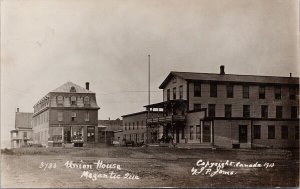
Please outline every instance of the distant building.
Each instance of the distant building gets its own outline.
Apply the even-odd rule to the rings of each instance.
[[[117,141],[121,142],[123,137],[122,136],[122,120],[118,119],[114,120],[110,120],[98,120],[98,139],[99,143],[113,144],[113,141]]]
[[[132,141],[136,143],[141,142],[146,142],[147,138],[147,129],[146,125],[148,113],[148,111],[143,111],[139,112],[125,115],[122,116],[123,120],[123,138],[127,141]],[[159,133],[157,130],[153,129],[154,130],[149,130],[149,134],[150,133],[152,138],[149,139],[154,140],[156,143],[159,137]],[[163,116],[162,112],[155,111],[151,111],[151,115],[156,117]]]
[[[97,103],[95,93],[90,91],[88,81],[86,84],[86,89],[71,82],[68,82],[50,92],[34,105],[33,124],[33,135],[34,143],[41,144],[45,146],[60,146],[65,145],[79,147],[98,142],[98,110],[100,109]]]
[[[15,114],[15,129],[13,130],[11,130],[11,148],[18,148],[31,145],[32,143],[32,132],[33,134],[32,127],[32,117],[33,113],[31,113],[19,112],[19,108],[17,108],[17,112]]]
[[[163,90],[163,102],[161,102],[145,106],[149,110],[162,110],[164,115],[159,117],[150,115],[147,120],[147,126],[152,129],[156,128],[160,136],[173,135],[174,143],[179,144],[185,143],[202,144],[227,148],[238,147],[242,148],[263,147],[286,148],[299,146],[299,78],[295,77],[258,76],[254,75],[245,75],[225,74],[224,66],[220,66],[220,74],[185,72],[171,72],[162,83],[159,88]]]

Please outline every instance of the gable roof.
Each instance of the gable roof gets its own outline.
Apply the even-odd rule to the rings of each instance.
[[[74,87],[76,91],[76,93],[95,93],[93,92],[88,90],[78,85],[71,82],[68,82],[55,89],[49,92],[56,93],[56,92],[59,93],[70,93],[71,86],[72,87]]]
[[[16,130],[18,128],[32,128],[31,122],[32,120],[33,113],[17,112],[16,111],[15,118],[15,126]]]
[[[230,82],[251,83],[261,83],[280,84],[299,84],[299,78],[297,77],[288,77],[270,76],[248,75],[227,74],[221,75],[223,74],[207,73],[185,72],[179,72],[171,71],[164,81],[163,82],[158,88],[163,89],[169,82],[174,76],[176,76],[185,80],[190,81],[221,81]]]

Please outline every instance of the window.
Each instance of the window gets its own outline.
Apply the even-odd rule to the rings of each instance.
[[[217,84],[215,83],[211,83],[210,86],[210,97],[217,97]]]
[[[72,140],[75,141],[83,141],[83,127],[74,126],[73,128],[72,126],[73,137],[72,135]]]
[[[225,116],[226,118],[230,118],[232,113],[232,105],[226,104],[225,107]]]
[[[265,99],[265,86],[259,86],[259,99]]]
[[[125,122],[124,126],[124,130],[127,130],[127,124]]]
[[[177,99],[176,98],[176,87],[174,87],[173,90],[173,100]]]
[[[254,133],[254,139],[260,139],[261,137],[261,126],[259,125],[254,125],[253,131]]]
[[[167,89],[167,99],[169,102],[170,98],[170,89]]]
[[[84,105],[89,105],[90,103],[90,98],[87,96],[85,96],[84,99]]]
[[[279,86],[275,86],[274,90],[275,88],[275,99],[281,99],[281,87]]]
[[[182,131],[181,129],[182,132],[181,139],[185,139],[185,127],[182,127]]]
[[[243,117],[245,118],[249,118],[250,116],[250,105],[243,105]]]
[[[284,139],[288,139],[288,126],[281,126],[281,138]]]
[[[201,108],[201,104],[197,103],[195,103],[194,106],[194,110],[200,110]]]
[[[299,139],[299,126],[295,126],[295,139]]]
[[[227,98],[233,98],[233,86],[234,85],[231,84],[227,85]]]
[[[193,126],[190,126],[190,140],[193,140]]]
[[[183,99],[183,87],[182,84],[179,88],[179,99]]]
[[[298,117],[297,113],[298,115],[297,110],[297,106],[292,106],[291,109],[291,118],[297,118]]]
[[[201,129],[200,125],[196,125],[196,139],[200,139],[199,140],[201,139]]]
[[[57,104],[62,105],[63,103],[63,96],[57,96]]]
[[[23,134],[23,138],[26,139],[27,137],[27,132],[24,132]]]
[[[275,139],[275,126],[271,125],[273,126],[268,126],[268,139]]]
[[[58,112],[58,121],[63,121],[63,112]]]
[[[141,124],[141,126],[144,126],[144,123],[142,119]]]
[[[276,106],[276,118],[282,118],[282,111],[283,107],[281,106]]]
[[[294,87],[290,87],[289,90],[289,96],[290,100],[295,100],[296,98],[296,88]]]
[[[95,127],[93,126],[88,126],[87,129],[87,142],[95,142]]]
[[[129,130],[131,130],[131,124],[129,122]]]
[[[139,121],[137,121],[137,129],[139,129]]]
[[[74,86],[73,85],[70,89],[70,92],[76,92],[76,90]]]
[[[85,112],[85,121],[89,121],[89,112]]]
[[[209,104],[208,107],[208,116],[211,117],[215,117],[215,104]]]
[[[261,117],[264,118],[268,118],[268,106],[264,105],[262,105],[261,108]]]
[[[176,83],[177,82],[177,78],[175,77],[172,78],[173,83]]]
[[[72,96],[71,99],[71,105],[76,105],[76,96]]]
[[[197,97],[201,97],[201,83],[195,83],[194,86],[194,96]]]
[[[76,112],[72,112],[71,117],[71,121],[75,121],[76,116]]]
[[[135,123],[133,121],[133,129],[132,130],[136,129],[135,128]]]

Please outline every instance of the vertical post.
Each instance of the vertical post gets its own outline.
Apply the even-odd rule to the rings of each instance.
[[[201,123],[201,143],[203,143],[203,131],[204,121],[199,122]]]
[[[150,55],[148,55],[148,105],[150,105]],[[147,122],[147,121],[150,117],[150,107],[147,108],[148,114],[147,112],[146,127],[146,134],[147,132],[146,136],[147,138],[146,140],[148,144],[149,142],[149,126]]]
[[[210,128],[211,133],[210,134],[211,138],[210,136],[211,140],[211,143],[213,143],[213,126],[212,128],[213,124],[213,121],[211,121]]]

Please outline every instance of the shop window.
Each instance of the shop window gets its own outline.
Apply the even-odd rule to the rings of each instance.
[[[72,141],[74,142],[79,141],[83,141],[83,128],[81,127],[72,127],[72,135],[73,133],[72,137]]]
[[[95,142],[95,127],[93,126],[88,126],[87,129],[87,142]]]

